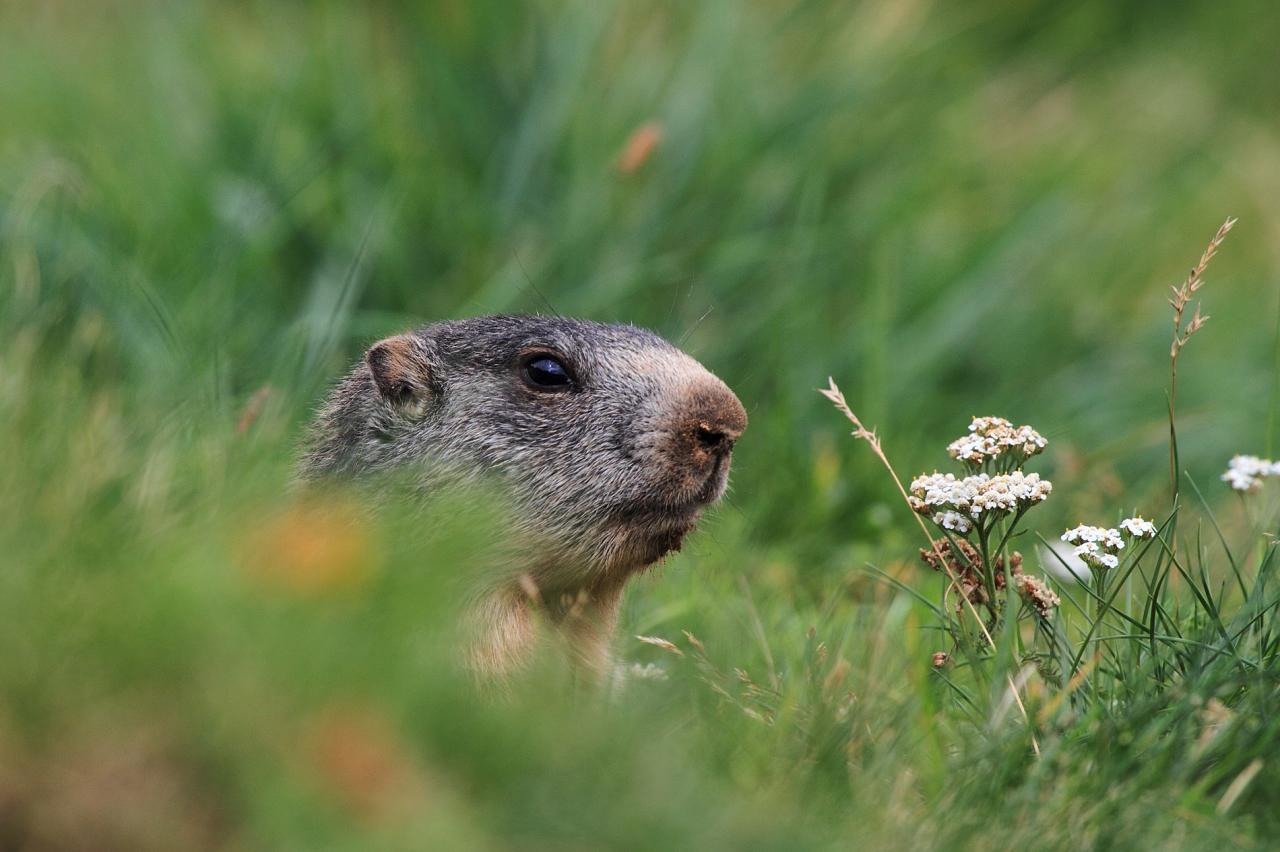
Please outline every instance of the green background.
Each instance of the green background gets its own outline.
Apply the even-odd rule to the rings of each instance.
[[[1036,525],[1048,536],[1064,526],[1167,510],[1167,298],[1225,217],[1240,217],[1200,292],[1212,322],[1185,349],[1179,384],[1181,461],[1212,504],[1233,511],[1218,477],[1231,453],[1274,450],[1276,330],[1280,309],[1280,15],[1262,0],[1219,2],[504,2],[428,2],[51,2],[0,6],[0,499],[5,715],[13,776],[0,779],[0,820],[41,838],[39,810],[22,791],[41,765],[56,780],[61,746],[163,716],[160,753],[198,779],[216,844],[301,848],[417,845],[423,821],[452,841],[536,847],[841,844],[853,838],[967,844],[982,834],[947,835],[974,803],[939,804],[962,771],[926,685],[930,641],[903,606],[861,577],[861,565],[911,559],[916,532],[877,462],[815,390],[833,376],[904,475],[947,464],[942,448],[978,414],[1034,424],[1051,442],[1036,467],[1057,486]],[[232,572],[239,529],[281,501],[295,440],[326,387],[377,337],[437,318],[548,311],[647,326],[678,342],[736,389],[752,422],[735,455],[732,493],[695,544],[630,594],[620,650],[626,659],[665,661],[629,636],[695,630],[720,664],[802,684],[816,623],[853,666],[866,729],[815,747],[810,720],[755,733],[692,674],[612,713],[559,697],[557,674],[483,712],[436,664],[449,648],[422,649],[421,624],[441,608],[410,544],[392,540],[373,588],[314,607],[261,599]],[[448,776],[403,834],[344,816],[260,745],[331,694],[358,694],[406,727],[410,751]],[[1139,811],[1089,811],[1086,792],[1046,792],[1012,769],[985,793],[1031,843],[1096,846],[1156,836]],[[1251,821],[1226,827],[1212,809],[1224,781],[1164,772],[1170,796],[1204,817],[1161,825],[1181,844],[1252,836]],[[653,122],[661,140],[638,169],[619,167],[629,137]],[[163,849],[182,793],[140,806]],[[254,425],[238,430],[246,405],[262,387],[271,389]],[[1133,780],[1142,755],[1107,778]]]

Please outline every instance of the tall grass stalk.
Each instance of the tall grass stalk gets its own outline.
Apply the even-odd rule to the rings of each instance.
[[[1198,301],[1190,318],[1185,313],[1193,298],[1203,285],[1203,274],[1225,237],[1236,224],[1236,219],[1228,217],[1217,231],[1181,286],[1171,286],[1172,294],[1169,303],[1173,310],[1173,329],[1170,350],[1170,382],[1168,396],[1170,488],[1172,506],[1178,506],[1179,490],[1179,471],[1176,420],[1177,386],[1177,366],[1179,354],[1190,338],[1203,327],[1209,318],[1201,313],[1201,306]]]

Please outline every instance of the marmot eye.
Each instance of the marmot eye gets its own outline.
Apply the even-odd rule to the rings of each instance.
[[[543,355],[534,358],[525,365],[524,372],[526,377],[531,384],[541,388],[567,388],[572,382],[566,366],[554,357]]]

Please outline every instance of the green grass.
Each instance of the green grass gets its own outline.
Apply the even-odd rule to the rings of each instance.
[[[0,648],[0,846],[44,848],[816,848],[881,847],[1200,848],[1274,843],[1279,739],[1270,561],[1246,525],[1276,531],[1270,495],[1242,507],[1217,479],[1230,454],[1274,448],[1280,160],[1280,91],[1268,84],[1280,20],[1261,0],[1170,3],[479,2],[461,3],[51,3],[0,7]],[[422,541],[420,518],[386,515],[351,543],[366,572],[312,593],[261,575],[299,431],[326,386],[376,337],[432,318],[548,309],[654,327],[692,352],[736,389],[750,413],[728,500],[681,555],[633,586],[617,643],[620,657],[667,671],[608,700],[576,687],[550,656],[502,702],[478,698],[453,669],[452,577],[479,545],[464,526]],[[1164,588],[1169,642],[1113,643],[1070,694],[1038,672],[1024,684],[1033,731],[1005,701],[1000,672],[1019,673],[1005,651],[992,656],[985,690],[934,673],[938,620],[926,604],[876,578],[868,563],[936,601],[939,581],[914,559],[920,534],[874,457],[816,391],[832,374],[903,474],[934,468],[971,415],[993,413],[1036,425],[1051,441],[1036,466],[1056,487],[1028,523],[1050,540],[1069,525],[1168,515],[1167,296],[1227,214],[1240,218],[1200,293],[1212,319],[1179,360],[1178,441],[1184,483],[1178,545],[1188,573]],[[616,165],[630,134],[650,120],[663,130],[651,158],[631,174]],[[1240,595],[1214,526],[1218,522],[1247,583]],[[1077,641],[1088,628],[1067,602],[1059,614]],[[683,656],[634,640],[637,633],[675,641]]]

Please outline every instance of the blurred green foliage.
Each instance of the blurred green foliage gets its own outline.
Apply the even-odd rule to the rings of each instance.
[[[833,374],[910,470],[933,442],[989,409],[1038,425],[1085,457],[1138,479],[1159,462],[1164,285],[1175,284],[1228,213],[1243,220],[1204,295],[1221,332],[1202,337],[1187,372],[1187,464],[1207,475],[1233,450],[1262,449],[1275,303],[1279,90],[1252,80],[1270,58],[1276,27],[1264,4],[978,3],[959,10],[906,1],[862,4],[776,3],[100,4],[7,8],[0,40],[0,176],[6,189],[6,253],[4,314],[12,324],[44,326],[49,347],[62,349],[77,319],[99,316],[109,330],[100,369],[226,418],[264,382],[286,390],[299,412],[372,337],[430,319],[482,313],[549,310],[650,326],[684,343],[741,393],[754,423],[737,465],[739,502],[760,537],[810,540],[866,527],[866,510],[883,491],[863,460],[844,461],[838,475],[815,470],[814,459],[834,455],[832,420],[813,390]],[[646,164],[627,175],[616,167],[629,134],[656,121],[662,138]]]
[[[1214,755],[1173,755],[1145,775],[1142,737],[1192,737],[1205,696],[1170,697],[1171,728],[1107,719],[1030,771],[1019,736],[961,748],[972,732],[937,710],[918,613],[854,576],[861,562],[905,559],[916,542],[880,469],[815,391],[832,374],[905,474],[933,467],[973,413],[1035,424],[1053,442],[1041,468],[1058,486],[1043,521],[1104,520],[1120,510],[1158,511],[1166,494],[1167,285],[1179,282],[1226,215],[1241,217],[1201,291],[1210,321],[1179,365],[1182,463],[1216,501],[1216,476],[1231,453],[1275,451],[1273,367],[1280,300],[1280,89],[1273,82],[1280,19],[1265,2],[768,2],[59,2],[0,5],[0,639],[0,844],[94,824],[94,808],[147,815],[155,847],[237,844],[245,848],[418,848],[424,843],[525,848],[784,848],[862,842],[967,845],[984,797],[1005,801],[999,843],[1130,849],[1135,842],[1191,846],[1267,836],[1266,799],[1242,800],[1250,816],[1232,824],[1213,810],[1230,778],[1202,771]],[[776,678],[794,715],[765,727],[717,701],[695,671],[604,707],[575,695],[551,663],[507,703],[479,704],[451,672],[438,575],[466,549],[466,537],[427,555],[393,519],[373,532],[379,568],[353,593],[319,601],[262,591],[240,568],[248,530],[278,509],[298,428],[327,385],[375,337],[439,317],[549,310],[652,327],[684,346],[736,389],[751,414],[728,503],[687,553],[632,592],[621,646],[627,658],[664,660],[624,636],[692,629],[722,667]],[[406,779],[410,816],[389,818],[309,785],[311,741],[356,730],[356,777]],[[836,714],[821,683],[844,658],[857,709]],[[412,767],[378,766],[379,738],[408,742]],[[651,152],[625,158],[644,127],[658,130]],[[1273,734],[1240,726],[1231,736],[1264,745]]]

